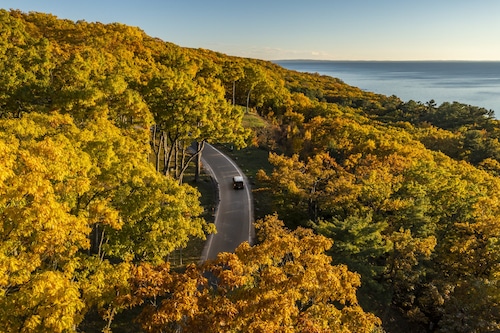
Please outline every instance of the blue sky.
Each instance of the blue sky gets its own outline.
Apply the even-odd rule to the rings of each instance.
[[[57,0],[0,0],[0,8],[51,13],[61,18],[106,23],[117,22],[139,27],[150,35],[185,47],[204,48],[232,55],[270,60],[287,59],[374,60],[500,60],[500,0],[290,0],[118,0],[87,0],[83,1]]]

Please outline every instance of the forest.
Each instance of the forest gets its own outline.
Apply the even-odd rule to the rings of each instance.
[[[457,102],[411,101],[364,91],[346,84],[341,79],[287,70],[269,61],[234,57],[203,49],[184,48],[149,36],[140,29],[122,24],[64,20],[50,14],[0,9],[0,222],[0,332],[380,332],[500,332],[500,124],[492,110]],[[230,145],[241,150],[252,148],[267,152],[269,166],[252,175],[254,196],[270,198],[256,224],[257,244],[242,243],[234,253],[221,253],[216,260],[173,267],[169,260],[171,253],[216,231],[213,223],[205,218],[200,193],[194,185],[200,174],[200,159],[205,143]],[[244,121],[250,116],[260,119],[259,126]]]

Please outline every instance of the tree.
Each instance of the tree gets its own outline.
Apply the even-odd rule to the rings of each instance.
[[[78,128],[69,114],[41,114],[32,112],[20,118],[0,120],[0,154],[4,162],[1,167],[0,188],[0,304],[1,311],[0,326],[4,331],[46,331],[61,332],[74,329],[92,307],[104,308],[126,285],[131,261],[163,262],[174,249],[185,245],[190,237],[205,237],[205,233],[213,232],[213,228],[198,216],[202,211],[198,202],[199,193],[187,185],[180,186],[176,181],[158,174],[147,160],[148,148],[144,142],[136,141],[125,134],[127,130],[116,127],[107,118],[88,119],[85,128]]]
[[[62,332],[71,328],[80,321],[85,302],[80,297],[78,285],[71,278],[78,263],[78,253],[89,248],[88,236],[91,225],[85,216],[71,213],[76,197],[89,190],[90,181],[88,177],[92,169],[90,159],[71,139],[78,131],[69,117],[58,115],[50,117],[33,114],[17,119],[0,121],[0,147],[7,146],[3,178],[0,187],[0,307],[3,312],[0,322],[3,331],[44,331]],[[61,132],[62,127],[66,132],[65,136]]]
[[[269,216],[256,224],[260,244],[250,247],[247,242],[240,245],[234,254],[220,253],[216,260],[207,263],[201,267],[189,266],[184,273],[171,273],[167,264],[155,267],[147,265],[137,267],[132,275],[130,293],[117,299],[118,304],[133,306],[146,304],[139,318],[144,330],[151,332],[197,331],[214,332],[373,332],[381,321],[373,315],[365,312],[357,303],[356,288],[360,286],[359,275],[348,271],[345,265],[332,266],[330,258],[323,253],[333,244],[327,238],[315,235],[311,230],[300,228],[294,231],[286,230],[276,216]]]
[[[44,38],[37,38],[30,35],[23,21],[5,10],[0,9],[0,29],[2,33],[0,37],[0,70],[3,74],[0,78],[0,117],[19,117],[22,113],[32,111],[44,111],[48,103],[47,95],[50,85],[50,74],[54,67],[52,56],[50,50],[50,42]]]
[[[229,59],[224,62],[223,68],[223,81],[225,81],[226,87],[229,86],[230,88],[226,88],[226,97],[230,90],[231,92],[231,105],[236,106],[236,82],[242,78],[244,74],[243,66],[235,59]]]
[[[219,142],[233,142],[238,146],[244,146],[248,131],[244,130],[241,124],[242,113],[228,105],[224,98],[224,92],[217,79],[212,77],[197,76],[198,70],[194,64],[190,64],[191,71],[181,72],[176,69],[165,68],[161,74],[151,80],[147,94],[147,101],[154,116],[157,128],[163,133],[163,145],[165,158],[164,167],[164,173],[168,174],[175,150],[180,144],[184,152],[192,143],[196,143],[195,152],[180,166],[180,170],[176,177],[181,183],[183,174],[189,164],[193,159],[201,157],[204,143],[208,141]]]

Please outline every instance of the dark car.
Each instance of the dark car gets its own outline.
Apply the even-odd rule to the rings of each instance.
[[[233,188],[236,189],[242,189],[244,188],[244,184],[243,177],[241,176],[234,176],[233,179]]]

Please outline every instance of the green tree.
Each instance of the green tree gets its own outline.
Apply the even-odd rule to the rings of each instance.
[[[148,89],[147,100],[155,118],[155,122],[161,132],[159,145],[163,144],[164,156],[166,156],[164,164],[164,172],[167,174],[176,150],[180,143],[183,152],[195,141],[197,144],[195,153],[181,165],[179,173],[176,177],[181,181],[184,173],[190,161],[197,157],[200,158],[205,142],[233,142],[238,146],[244,146],[248,131],[244,130],[241,124],[242,113],[228,105],[224,98],[224,91],[215,77],[196,77],[196,68],[190,73],[182,72],[166,68],[162,75],[153,79]]]

